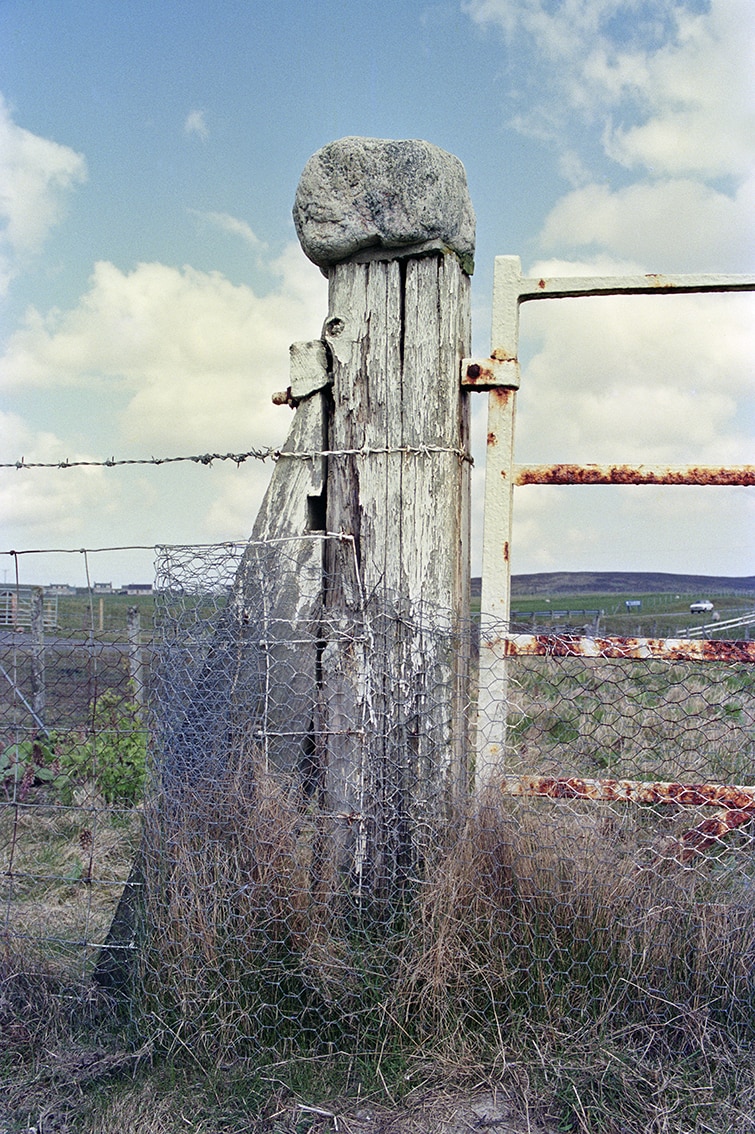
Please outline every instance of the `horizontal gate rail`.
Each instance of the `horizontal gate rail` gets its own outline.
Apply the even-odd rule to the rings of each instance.
[[[519,302],[541,299],[623,294],[639,295],[714,292],[747,291],[755,289],[755,276],[732,274],[697,274],[665,275],[651,273],[620,276],[598,277],[556,277],[520,278],[518,289]],[[500,259],[519,259],[512,257],[501,257]]]
[[[682,863],[688,863],[698,854],[721,841],[725,835],[741,828],[755,820],[755,787],[750,787],[712,783],[691,784],[563,777],[523,775],[519,776],[507,775],[501,779],[499,786],[501,794],[512,797],[542,797],[560,800],[579,800],[605,802],[628,802],[647,805],[669,804],[684,807],[716,806],[720,809],[713,815],[704,819],[670,842],[671,856]]]
[[[716,486],[755,486],[755,465],[721,466],[604,465],[594,464],[581,465],[561,463],[553,465],[522,464],[514,466],[514,483],[517,487],[536,484],[567,485],[675,485]]]
[[[610,637],[596,637],[567,634],[538,634],[512,633],[488,637],[490,648],[498,652],[501,657],[541,656],[622,659],[641,659],[654,658],[669,661],[716,661],[726,663],[755,663],[755,641],[744,640],[738,641],[727,640],[672,638],[667,639],[620,636]]]
[[[524,774],[526,775],[505,775],[499,784],[503,794],[511,796],[543,796],[554,799],[591,800],[609,802],[631,802],[643,804],[672,804],[691,807],[710,806],[752,811],[755,818],[755,787],[710,783],[686,784],[677,782],[620,780]]]
[[[753,611],[738,617],[722,621],[717,621],[686,629],[683,633],[685,638],[696,637],[700,635],[704,636],[706,632],[715,630],[717,633],[726,630],[751,626],[755,623],[755,611]]]

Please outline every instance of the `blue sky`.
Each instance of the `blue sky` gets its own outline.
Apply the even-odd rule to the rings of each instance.
[[[753,140],[755,7],[750,0],[494,0],[317,3],[171,0],[2,0],[0,84],[0,450],[5,461],[144,457],[247,449],[283,442],[290,418],[269,396],[286,385],[288,343],[318,336],[325,311],[325,281],[298,249],[290,213],[298,178],[308,157],[328,141],[347,135],[424,138],[458,155],[466,167],[478,228],[473,294],[475,351],[488,353],[493,256],[513,252],[531,272],[755,271]],[[525,367],[518,425],[518,459],[743,462],[753,457],[755,299],[740,296],[586,301],[541,305],[523,318]],[[0,471],[0,549],[105,547],[243,539],[250,531],[270,465]],[[513,570],[633,569],[752,575],[755,522],[751,491],[743,489],[528,489],[518,491]],[[116,583],[150,576],[150,554],[113,556],[108,569]],[[70,573],[65,563],[28,558],[24,569],[43,583]],[[476,437],[485,436],[482,394],[475,415]],[[482,474],[474,480],[477,539]]]

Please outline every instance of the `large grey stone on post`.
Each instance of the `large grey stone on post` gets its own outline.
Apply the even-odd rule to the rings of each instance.
[[[398,141],[348,136],[327,145],[309,159],[299,180],[293,212],[296,229],[305,255],[325,271],[338,262],[376,250],[408,251],[413,249],[448,248],[457,254],[466,272],[472,273],[475,241],[475,217],[469,196],[464,167],[458,158],[423,140]]]

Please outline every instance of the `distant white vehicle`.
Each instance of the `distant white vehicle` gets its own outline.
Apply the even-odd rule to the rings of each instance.
[[[708,600],[702,600],[690,604],[690,613],[694,614],[710,612],[714,609],[714,603]]]

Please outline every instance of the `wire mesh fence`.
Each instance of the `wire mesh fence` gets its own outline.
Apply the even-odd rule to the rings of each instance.
[[[110,585],[95,592],[82,571],[81,584],[42,588],[22,581],[3,587],[8,597],[0,635],[0,932],[5,949],[30,969],[85,981],[105,937],[140,837],[148,735],[146,712],[149,684],[152,627],[151,598],[114,594]],[[41,567],[40,557],[20,558],[20,569]],[[54,570],[55,558],[41,561]]]
[[[494,1051],[505,1032],[526,1019],[564,1030],[585,1022],[661,1027],[682,1039],[713,1025],[752,1038],[755,1001],[755,812],[751,801],[672,792],[642,801],[615,784],[755,785],[755,692],[751,664],[563,655],[556,635],[542,655],[507,659],[507,722],[501,762],[483,785],[475,775],[478,691],[473,677],[479,628],[438,611],[361,589],[357,559],[337,590],[326,572],[328,542],[346,537],[313,535],[299,540],[160,550],[153,596],[60,595],[57,625],[35,640],[33,628],[3,629],[0,831],[2,944],[26,970],[77,981],[83,999],[94,981],[119,994],[138,1033],[177,1050],[226,1059],[267,1051],[295,1055],[422,1045],[450,1053]]]

